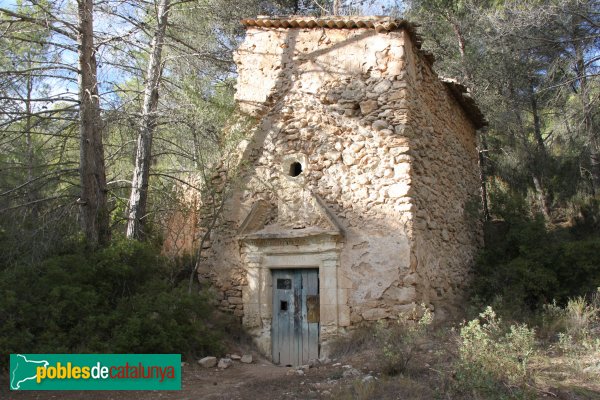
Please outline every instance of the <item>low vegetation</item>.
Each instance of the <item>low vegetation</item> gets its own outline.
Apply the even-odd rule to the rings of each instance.
[[[333,355],[358,365],[362,362],[381,374],[377,383],[358,380],[350,386],[342,387],[335,396],[340,399],[396,398],[399,392],[406,399],[452,398],[469,399],[531,399],[543,397],[594,399],[600,395],[600,265],[600,238],[585,226],[549,227],[542,219],[513,216],[487,227],[486,247],[476,266],[469,305],[465,309],[467,317],[465,322],[433,327],[428,310],[400,316],[396,321],[358,328],[333,345]]]
[[[80,241],[64,245],[44,261],[33,264],[21,264],[0,270],[0,292],[4,295],[0,305],[0,351],[4,356],[1,367],[6,368],[9,353],[57,353],[66,352],[135,353],[181,353],[185,355],[221,354],[223,336],[231,321],[227,316],[216,315],[208,292],[196,289],[188,293],[187,276],[181,267],[161,256],[155,245],[117,238],[109,247],[90,253]]]
[[[592,399],[598,397],[598,376],[600,372],[600,288],[588,301],[582,297],[572,299],[563,307],[554,304],[544,308],[536,317],[540,325],[504,321],[489,305],[475,318],[461,324],[431,328],[428,317],[414,320],[408,315],[400,316],[398,323],[393,322],[386,328],[381,324],[360,328],[334,344],[334,355],[354,364],[367,363],[370,369],[379,372],[378,381],[357,379],[350,385],[342,386],[334,396],[338,399],[396,399],[400,393],[403,399],[455,398],[466,399],[533,399],[550,396],[570,399],[573,393],[578,393],[580,399]]]

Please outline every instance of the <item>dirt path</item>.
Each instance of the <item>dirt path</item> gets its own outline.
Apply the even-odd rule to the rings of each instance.
[[[310,369],[305,375],[289,374],[290,368],[276,366],[265,360],[260,359],[250,364],[235,362],[233,366],[222,371],[216,368],[206,369],[194,364],[184,365],[182,369],[182,391],[112,391],[108,392],[100,391],[9,391],[8,375],[3,376],[0,391],[0,399],[34,400],[59,399],[113,400],[163,399],[168,400],[172,399],[185,400],[197,399],[216,400],[253,400],[258,398],[262,400],[279,399],[312,399],[329,398],[330,390],[336,386],[336,379],[342,378],[342,366],[322,366]]]

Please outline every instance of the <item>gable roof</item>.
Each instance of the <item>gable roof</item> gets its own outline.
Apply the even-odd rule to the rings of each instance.
[[[259,16],[255,18],[241,20],[242,24],[247,27],[292,29],[296,28],[347,29],[373,29],[379,33],[403,30],[407,33],[423,59],[432,67],[435,57],[429,52],[422,49],[422,39],[417,30],[420,25],[403,19],[381,16],[333,16],[321,17],[293,16]],[[454,80],[442,78],[439,79],[459,104],[473,124],[477,130],[487,125],[487,121],[466,87]]]
[[[306,16],[258,16],[257,18],[251,19],[244,19],[240,22],[245,26],[272,28],[313,28],[346,29],[374,29],[378,32],[386,32],[398,30],[405,30],[414,37],[416,46],[420,48],[421,42],[421,38],[417,32],[418,25],[403,19],[379,16],[355,16],[357,17],[345,16],[311,17]]]

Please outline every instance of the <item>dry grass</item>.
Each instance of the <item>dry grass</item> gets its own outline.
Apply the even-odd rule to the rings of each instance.
[[[554,398],[566,400],[577,400],[600,399],[600,292],[587,300],[579,298],[571,301],[564,307],[551,306],[538,317],[533,327],[513,323],[513,331],[509,329],[511,324],[498,325],[496,335],[471,335],[468,343],[481,350],[480,354],[487,362],[483,366],[499,365],[490,376],[492,380],[481,386],[481,376],[471,376],[477,369],[461,369],[464,340],[460,335],[460,327],[441,326],[426,335],[426,339],[415,342],[410,367],[398,376],[386,376],[385,356],[378,338],[377,326],[360,328],[337,342],[335,346],[335,356],[357,368],[367,366],[379,379],[374,383],[364,383],[361,379],[345,382],[334,393],[333,399],[462,399],[466,400],[501,399],[537,399]],[[522,379],[516,380],[509,373],[503,374],[505,367],[510,364],[512,351],[517,366],[526,368],[521,375]],[[529,356],[529,362],[525,364],[523,354],[523,339],[528,337],[528,348],[535,349]],[[499,342],[480,346],[472,341],[489,340]],[[534,342],[530,341],[532,332],[536,332],[537,338]],[[503,349],[502,355],[488,349]],[[497,355],[498,363],[493,361]]]
[[[400,376],[400,377],[387,378],[376,382],[372,382],[364,383],[360,381],[355,381],[334,394],[333,400],[369,400],[373,399],[392,400],[400,399],[405,400],[429,400],[435,398],[435,392],[429,387],[428,383],[411,377]]]

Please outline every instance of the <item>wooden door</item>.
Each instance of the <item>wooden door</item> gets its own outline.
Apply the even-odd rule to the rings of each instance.
[[[320,326],[319,301],[319,281],[317,269],[300,269],[296,270],[273,270],[273,307],[272,330],[272,355],[274,363],[289,366],[305,365],[309,360],[319,358],[319,330]]]

